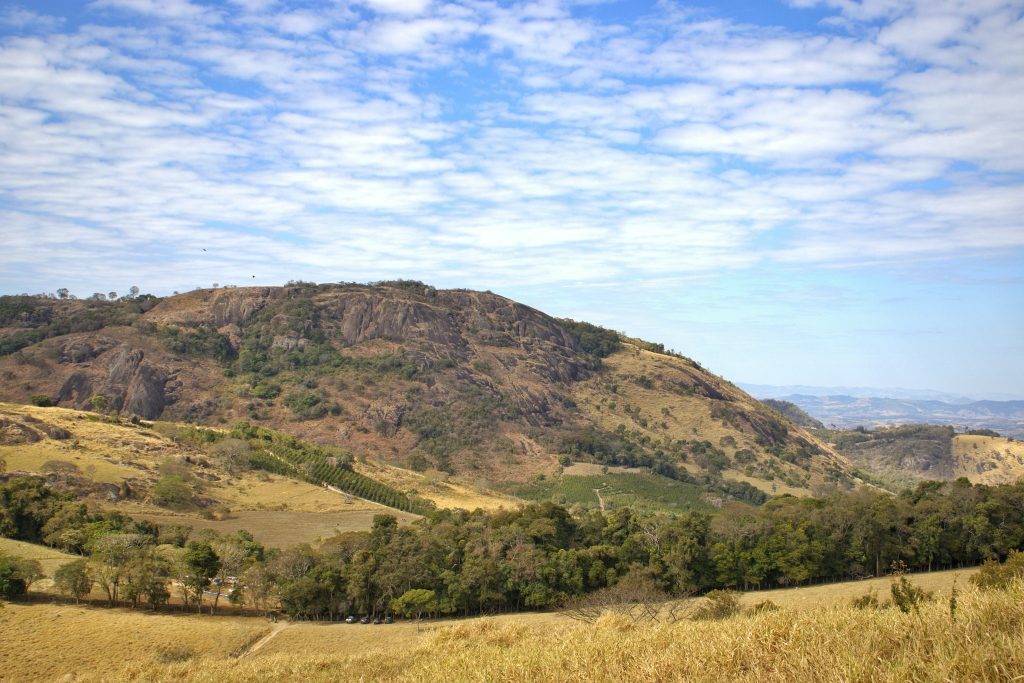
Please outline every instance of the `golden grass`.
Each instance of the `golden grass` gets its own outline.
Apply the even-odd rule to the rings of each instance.
[[[859,610],[846,605],[799,610],[789,609],[711,622],[637,624],[620,615],[605,615],[593,624],[475,620],[437,631],[415,646],[402,643],[388,650],[343,657],[329,652],[258,655],[244,660],[157,665],[148,660],[130,664],[110,677],[119,680],[258,681],[580,681],[730,681],[760,683],[803,681],[878,681],[882,682],[1009,681],[1024,678],[1024,586],[1018,584],[1009,592],[962,590],[954,620],[946,601],[937,600],[923,605],[918,613],[905,614],[895,609]],[[317,628],[304,629],[315,640]]]
[[[760,591],[752,591],[741,594],[741,604],[749,607],[768,599],[781,607],[797,609],[805,609],[820,606],[847,604],[854,598],[862,596],[872,590],[876,591],[879,599],[883,600],[889,598],[890,577],[869,579],[791,588]],[[925,590],[934,593],[938,597],[948,598],[955,581],[958,590],[966,587],[970,576],[977,572],[977,568],[960,569],[908,575],[911,581]]]
[[[730,456],[740,449],[748,449],[756,453],[763,449],[756,443],[754,435],[729,426],[711,417],[710,401],[702,397],[681,395],[659,388],[648,389],[635,382],[642,374],[656,381],[660,378],[686,383],[696,371],[683,360],[639,349],[627,343],[624,349],[604,359],[605,371],[584,382],[574,384],[573,397],[581,411],[601,429],[613,432],[621,423],[629,431],[638,430],[657,442],[667,437],[673,440],[708,440],[717,448],[724,437],[732,437],[737,445],[721,447]],[[722,474],[731,479],[746,482],[768,493],[790,493],[794,495],[807,495],[813,485],[824,481],[819,466],[813,473],[807,488],[788,487],[778,479],[771,481],[745,476],[741,472],[728,470]],[[757,409],[756,402],[744,393],[722,382],[720,388],[737,405]],[[636,409],[647,422],[647,427],[643,427],[623,410],[627,404]],[[781,469],[799,472],[795,467],[780,462]],[[609,384],[616,384],[616,394],[609,394]],[[832,453],[832,459],[845,463],[843,457]],[[816,440],[804,431],[802,435],[810,441]]]
[[[354,468],[357,472],[378,480],[404,492],[416,492],[413,494],[432,501],[440,508],[456,508],[471,510],[479,508],[491,511],[501,508],[512,509],[520,507],[524,504],[523,500],[482,487],[477,487],[440,473],[424,474],[374,461],[360,461],[355,463]]]
[[[143,519],[159,524],[184,524],[196,530],[211,529],[220,534],[233,533],[241,529],[251,532],[257,541],[271,547],[283,547],[300,543],[314,543],[340,532],[355,531],[367,531],[372,527],[373,517],[378,514],[385,514],[397,517],[400,523],[407,524],[419,517],[380,505],[371,508],[321,512],[258,510],[233,511],[224,519],[205,519],[195,514],[175,513],[151,506],[132,505],[116,508],[137,519]]]
[[[971,482],[992,485],[1004,483],[1013,483],[1024,476],[1024,442],[998,437],[966,435],[955,435],[952,444],[952,451],[954,466],[954,477],[967,477]]]
[[[74,672],[78,681],[118,679],[117,671],[127,662],[157,664],[162,654],[165,658],[176,649],[178,656],[191,656],[189,664],[202,667],[206,661],[222,661],[266,633],[269,625],[264,619],[232,617],[199,617],[187,615],[158,614],[122,609],[108,609],[70,606],[6,604],[0,614],[0,679],[12,681],[53,681]]]
[[[0,537],[0,552],[26,559],[38,560],[44,572],[48,577],[52,577],[57,568],[68,562],[81,558],[75,555],[64,553],[57,549],[31,543]],[[38,590],[39,584],[33,584],[33,590]]]
[[[379,511],[382,506],[367,500],[343,495],[322,487],[276,475],[261,473],[245,473],[234,479],[207,486],[207,494],[216,499],[223,502],[233,510],[284,510],[300,512],[345,512],[365,510]]]

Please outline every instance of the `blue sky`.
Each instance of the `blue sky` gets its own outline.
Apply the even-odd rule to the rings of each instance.
[[[415,278],[440,286],[489,289],[557,315],[581,318],[665,343],[732,380],[766,384],[901,386],[978,395],[1024,393],[1024,2],[991,0],[763,0],[759,2],[523,2],[396,0],[341,2],[254,0],[36,0],[0,8],[0,292],[38,292],[67,287],[80,296],[137,286],[158,295],[207,286]]]

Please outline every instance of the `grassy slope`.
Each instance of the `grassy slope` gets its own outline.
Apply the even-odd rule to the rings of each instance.
[[[453,666],[451,680],[565,680],[566,667],[575,672],[568,680],[638,680],[647,673],[643,663],[649,655],[669,672],[682,671],[694,674],[700,669],[678,669],[684,656],[717,657],[734,647],[754,668],[746,670],[739,659],[717,663],[739,680],[757,670],[772,680],[771,668],[778,665],[793,675],[810,670],[791,668],[816,663],[832,667],[851,664],[871,646],[908,648],[903,655],[917,652],[910,636],[925,622],[936,624],[930,645],[940,652],[984,619],[1017,619],[1016,630],[1001,634],[991,646],[1007,665],[1014,661],[1006,649],[1023,646],[1021,630],[1024,594],[1017,594],[1016,601],[971,593],[965,579],[973,570],[914,575],[911,580],[938,595],[919,617],[902,615],[894,610],[864,612],[847,608],[850,599],[874,587],[884,599],[890,580],[882,579],[743,594],[741,603],[748,607],[768,598],[783,608],[779,614],[712,622],[665,625],[634,625],[606,618],[596,625],[582,625],[561,613],[530,613],[461,620],[445,620],[377,626],[292,623],[251,658],[235,662],[229,655],[266,632],[266,621],[247,617],[217,618],[41,604],[29,605],[8,604],[0,613],[5,638],[0,639],[0,669],[15,680],[50,680],[72,671],[81,679],[290,680],[381,679],[438,680],[439,667]],[[180,644],[193,652],[195,658],[171,669],[158,662],[160,648]],[[902,654],[891,661],[876,662],[863,679],[895,680]],[[948,594],[955,579],[961,593],[961,618],[951,627],[948,616]],[[752,641],[767,628],[774,633],[774,647],[757,651]],[[610,668],[602,652],[610,646],[620,660]],[[956,666],[973,666],[966,650],[960,652]],[[666,640],[674,643],[666,653],[648,651]],[[942,660],[932,679],[919,672],[918,680],[941,680]],[[856,676],[835,675],[815,680],[857,680]],[[814,651],[813,642],[830,646],[830,651]],[[552,653],[539,652],[545,642]],[[638,657],[626,656],[632,646]],[[473,657],[483,669],[472,668]]]
[[[270,630],[266,620],[228,617],[199,618],[183,615],[155,614],[136,611],[39,604],[32,605],[6,604],[0,614],[0,629],[4,634],[0,641],[0,678],[13,681],[54,681],[74,672],[77,680],[95,680],[102,677],[117,678],[112,672],[127,662],[155,662],[168,650],[175,649],[181,654],[192,653],[191,664],[201,666],[202,662],[225,661],[233,651],[243,648]]]
[[[61,566],[66,563],[81,558],[75,555],[64,553],[54,548],[15,540],[0,536],[0,552],[26,559],[33,559],[39,561],[44,573],[49,577]],[[33,591],[39,590],[40,584],[33,584]]]
[[[215,502],[212,507],[229,510],[226,515],[218,513],[218,519],[207,519],[196,513],[176,512],[150,504],[144,495],[160,477],[160,463],[187,455],[205,457],[205,452],[180,445],[155,431],[125,422],[116,424],[97,420],[94,414],[81,411],[0,403],[0,417],[16,420],[30,419],[35,427],[50,425],[66,429],[72,436],[64,440],[45,438],[34,443],[0,446],[0,454],[6,459],[8,471],[39,473],[47,462],[60,461],[74,465],[82,476],[95,482],[118,484],[126,481],[143,497],[116,503],[98,499],[103,506],[116,508],[130,516],[162,523],[186,524],[196,529],[209,528],[225,533],[244,528],[271,547],[314,541],[341,531],[369,530],[375,514],[393,514],[406,523],[416,517],[351,495],[342,495],[309,483],[262,472],[251,472],[234,475],[218,468],[214,459],[204,473],[217,477],[217,481],[203,480],[202,496]],[[361,462],[354,464],[357,471],[407,492],[413,491],[443,507],[496,509],[521,505],[523,501],[483,488],[445,477],[424,475],[384,464]]]
[[[755,453],[764,450],[755,441],[755,435],[735,428],[711,416],[712,401],[702,397],[674,393],[657,385],[661,379],[682,384],[688,383],[697,371],[685,360],[636,348],[627,344],[624,349],[604,359],[605,372],[575,386],[574,398],[584,415],[603,430],[612,431],[624,424],[628,432],[636,430],[657,442],[667,438],[675,440],[706,440],[723,449],[731,460],[738,450],[747,449]],[[782,481],[742,476],[743,465],[735,465],[723,473],[726,478],[745,481],[769,493],[787,493],[807,495],[813,486],[822,482],[820,465],[812,471],[806,485],[798,487],[786,486]],[[760,403],[720,380],[715,380],[718,389],[729,396],[736,405],[752,412],[766,410]],[[628,405],[640,408],[640,417],[646,419],[648,427],[643,427],[634,414],[628,416],[623,409]],[[797,467],[779,462],[780,469],[798,476],[805,474]],[[849,467],[846,459],[831,451],[824,458]],[[636,381],[643,375],[655,381],[654,388],[644,387]],[[817,439],[797,428],[793,433],[809,440]],[[694,472],[701,471],[690,463],[687,468]],[[735,440],[735,445],[724,445],[730,437]]]
[[[376,461],[366,460],[354,462],[354,468],[357,472],[388,484],[395,488],[404,492],[413,492],[417,495],[432,501],[440,508],[450,508],[495,510],[502,507],[513,508],[523,504],[522,500],[495,491],[483,484],[470,483],[461,478],[450,477],[447,473],[436,472],[420,473]]]
[[[174,512],[149,503],[144,493],[158,480],[160,463],[186,455],[203,456],[202,452],[179,445],[149,429],[128,424],[114,424],[90,419],[90,414],[79,411],[8,404],[0,404],[0,416],[11,418],[27,417],[68,430],[72,436],[64,441],[46,438],[34,443],[0,446],[0,455],[6,458],[8,471],[41,472],[45,462],[57,460],[74,464],[85,479],[106,483],[127,482],[144,497],[115,503],[98,497],[96,504],[115,509],[135,517],[225,531],[246,528],[265,544],[278,546],[310,541],[342,531],[370,529],[374,514],[393,514],[406,521],[415,517],[366,500],[342,495],[308,483],[262,472],[251,472],[233,476],[213,465],[203,472],[217,477],[218,481],[202,481],[202,496],[215,502],[213,506],[230,510],[224,520],[205,519],[197,513]]]
[[[973,482],[987,484],[1012,483],[1024,476],[1024,442],[997,437],[969,435],[959,435],[953,438],[952,453],[955,476],[965,476]]]

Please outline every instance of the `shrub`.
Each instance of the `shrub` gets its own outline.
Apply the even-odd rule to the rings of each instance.
[[[92,587],[93,581],[88,572],[87,560],[79,559],[63,565],[56,570],[53,578],[56,588],[64,595],[75,599],[76,603],[89,594]]]
[[[715,620],[727,618],[738,614],[741,609],[738,596],[735,592],[724,590],[711,590],[705,597],[705,603],[694,612],[693,616],[694,620]]]
[[[753,606],[750,610],[750,614],[758,614],[768,612],[774,612],[779,611],[780,607],[770,600],[765,600]]]
[[[852,599],[851,606],[858,609],[878,609],[880,606],[875,590],[873,589],[862,596]]]
[[[25,595],[27,591],[27,584],[23,576],[19,565],[21,561],[20,559],[12,556],[0,553],[0,597],[7,599],[14,599]]]
[[[904,613],[909,613],[916,610],[921,603],[932,600],[933,594],[927,591],[909,581],[905,575],[901,575],[898,579],[891,584],[890,589],[893,603]]]
[[[1005,563],[1001,564],[993,560],[985,562],[976,574],[970,577],[971,583],[982,589],[1003,589],[1008,587],[1015,579],[1024,578],[1024,552],[1016,551],[1011,551]]]
[[[43,395],[35,395],[31,397],[31,404],[38,407],[53,407],[55,404],[53,400],[47,396]]]
[[[259,384],[253,387],[251,392],[254,397],[262,399],[273,399],[280,395],[282,391],[280,385],[273,383],[266,383],[264,384]]]
[[[192,506],[193,497],[191,488],[179,474],[169,474],[162,477],[153,488],[153,501],[158,505],[174,509],[186,509]]]

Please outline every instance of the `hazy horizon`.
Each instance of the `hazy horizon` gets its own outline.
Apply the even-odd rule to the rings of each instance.
[[[71,291],[82,297],[136,287],[160,295],[218,285],[418,279],[438,287],[489,289],[554,315],[581,319],[666,344],[732,381],[771,385],[906,387],[966,395],[1021,395],[1024,373],[1024,85],[1024,1],[822,0],[742,2],[517,2],[398,0],[278,2],[274,0],[37,0],[4,5],[0,18],[0,293]]]

